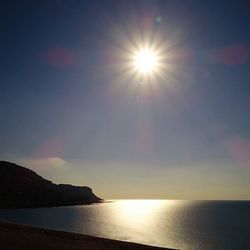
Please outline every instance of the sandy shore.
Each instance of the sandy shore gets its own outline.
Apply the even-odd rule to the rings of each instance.
[[[135,250],[139,250],[143,249],[148,250],[166,249],[167,248],[162,248],[127,242],[120,241],[90,236],[80,234],[70,233],[61,231],[44,229],[21,225],[7,223],[5,222],[0,222],[0,249],[9,250],[27,250],[31,249],[38,250],[64,250],[68,249],[73,250],[102,250],[100,249],[109,250],[117,249],[121,250],[126,249]]]

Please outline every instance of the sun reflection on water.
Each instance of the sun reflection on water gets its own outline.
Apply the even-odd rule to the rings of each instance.
[[[166,200],[117,200],[119,201],[115,201],[117,206],[116,214],[115,218],[114,218],[116,222],[125,227],[134,229],[135,230],[141,229],[143,226],[144,230],[148,228],[152,228],[153,225],[159,217],[159,212],[174,203],[174,201]]]

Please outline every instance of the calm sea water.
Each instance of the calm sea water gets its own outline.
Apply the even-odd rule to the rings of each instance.
[[[53,208],[26,209],[8,210],[0,210],[0,220],[48,228],[68,231],[115,239],[181,249],[250,249],[250,201],[214,201],[200,202],[161,200],[114,200],[107,203],[95,205]]]

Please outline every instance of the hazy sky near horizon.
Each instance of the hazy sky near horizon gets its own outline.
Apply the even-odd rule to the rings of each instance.
[[[0,92],[0,158],[21,164],[33,169],[43,176],[57,183],[64,182],[92,187],[97,195],[104,198],[221,199],[250,199],[250,28],[250,1],[141,1],[52,1],[2,1],[1,6],[1,26],[0,53],[1,57]],[[168,67],[164,76],[146,84],[132,76],[123,67],[129,47],[140,47],[143,42],[156,43],[159,49],[163,48]]]

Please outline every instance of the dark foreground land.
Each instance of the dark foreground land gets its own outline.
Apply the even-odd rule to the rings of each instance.
[[[141,250],[143,249],[148,250],[167,249],[165,248],[156,247],[133,243],[107,239],[92,236],[88,236],[80,234],[70,233],[61,231],[51,230],[44,229],[21,225],[12,224],[3,222],[0,222],[0,249],[9,250],[65,250],[93,250],[115,250],[117,249],[122,250],[126,249],[133,250]]]

